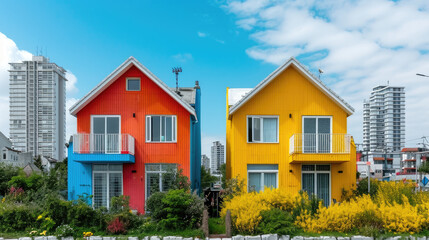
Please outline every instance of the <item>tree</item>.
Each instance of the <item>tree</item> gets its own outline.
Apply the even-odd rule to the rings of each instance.
[[[208,187],[210,187],[211,184],[217,181],[217,177],[211,175],[209,170],[207,168],[206,170],[204,166],[201,166],[201,185],[202,189],[204,189]]]
[[[422,162],[422,163],[418,169],[418,172],[429,174],[429,161],[426,161]]]
[[[222,187],[222,188],[226,188],[226,164],[222,164],[220,167],[220,171],[222,175],[221,179]]]
[[[8,192],[8,183],[14,176],[18,176],[19,172],[19,168],[8,165],[7,165],[4,163],[0,163],[0,195],[4,195],[3,196]]]

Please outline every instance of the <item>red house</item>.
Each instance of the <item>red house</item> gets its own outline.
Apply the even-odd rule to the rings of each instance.
[[[192,189],[199,191],[200,181],[201,132],[200,127],[200,89],[197,82],[194,87],[174,89],[170,88],[133,57],[130,57],[70,109],[71,114],[77,118],[77,133],[71,139],[68,149],[68,162],[69,166],[68,179],[68,196],[69,200],[77,199],[80,195],[93,195],[91,203],[94,207],[104,206],[109,208],[111,196],[126,195],[130,196],[130,207],[144,213],[145,200],[153,193],[159,191],[166,191],[169,187],[165,178],[167,171],[181,168],[186,176],[190,177]]]

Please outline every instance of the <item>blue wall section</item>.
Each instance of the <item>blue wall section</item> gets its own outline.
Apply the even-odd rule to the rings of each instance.
[[[201,194],[201,134],[201,90],[198,85],[196,88],[195,104],[193,107],[195,108],[197,116],[197,122],[195,119],[191,119],[191,131],[190,136],[191,134],[190,155],[191,156],[190,163],[190,172],[191,190]]]
[[[91,195],[92,193],[92,163],[82,163],[76,162],[76,154],[73,153],[73,142],[70,142],[68,148],[68,200],[76,200],[80,197],[78,196],[86,194]],[[88,203],[91,204],[91,202]]]

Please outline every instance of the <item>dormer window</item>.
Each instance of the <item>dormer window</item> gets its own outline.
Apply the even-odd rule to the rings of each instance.
[[[126,90],[129,91],[140,91],[141,89],[140,84],[141,86],[140,82],[140,78],[127,78],[126,81]]]

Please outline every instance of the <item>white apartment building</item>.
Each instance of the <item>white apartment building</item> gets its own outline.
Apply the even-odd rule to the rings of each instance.
[[[42,56],[33,56],[32,61],[24,61],[21,63],[10,63],[10,122],[10,138],[13,144],[14,148],[23,152],[32,152],[34,156],[42,155],[54,158],[60,161],[64,160],[65,150],[65,113],[66,85],[65,70],[54,63],[49,62],[49,59]]]
[[[220,166],[225,163],[225,158],[224,151],[225,147],[219,141],[215,141],[211,147],[211,158],[210,169],[211,173],[219,173],[220,169]]]
[[[369,100],[365,100],[363,106],[363,147],[364,151],[375,153],[382,153],[386,150],[389,152],[400,152],[405,144],[405,96],[404,87],[395,87],[387,85],[381,85],[374,88],[372,92]]]

